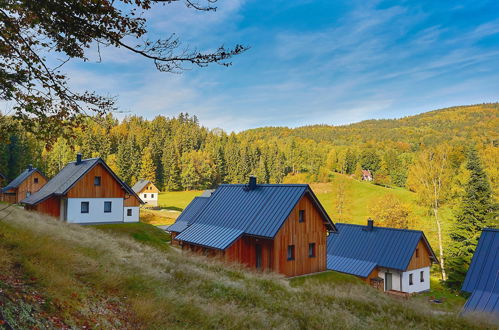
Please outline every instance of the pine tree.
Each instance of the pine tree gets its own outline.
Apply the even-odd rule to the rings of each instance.
[[[483,228],[491,225],[493,221],[497,221],[497,206],[493,204],[492,195],[492,191],[486,174],[482,166],[481,161],[475,148],[471,148],[468,154],[467,164],[466,168],[470,173],[470,177],[464,188],[464,195],[455,219],[454,225],[450,234],[451,241],[448,260],[449,277],[447,283],[449,287],[459,289],[463,282],[472,257]]]
[[[155,180],[156,173],[156,169],[153,160],[151,147],[148,147],[143,150],[143,154],[141,162],[140,178],[154,182]]]

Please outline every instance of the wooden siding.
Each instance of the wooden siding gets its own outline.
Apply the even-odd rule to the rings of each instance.
[[[60,199],[56,197],[52,197],[34,206],[27,206],[26,209],[31,209],[36,211],[42,213],[55,217],[59,218],[60,214]]]
[[[305,195],[297,204],[282,227],[274,238],[273,255],[273,271],[289,276],[295,276],[322,271],[326,271],[326,246],[327,230],[322,215],[316,207],[309,196]],[[295,260],[287,260],[288,245],[295,245]],[[309,243],[315,243],[315,257],[309,257]],[[305,210],[305,221],[300,223],[298,220],[300,210]]]
[[[414,252],[408,267],[407,270],[410,270],[422,268],[431,266],[430,252],[426,246],[426,243],[425,245],[422,238],[418,243],[417,248],[419,251],[419,255],[420,256],[416,257],[416,249]]]
[[[258,238],[249,236],[244,236],[240,238],[224,251],[224,257],[227,262],[237,262],[245,265],[250,268],[256,268],[256,246],[259,245],[261,249],[261,270],[272,270],[273,268],[272,252],[273,248],[273,241],[269,239]]]
[[[34,171],[31,175],[26,178],[19,186],[17,189],[16,203],[18,203],[25,198],[26,198],[28,193],[33,194],[39,190],[47,183],[47,179],[42,175],[38,172]],[[37,183],[35,183],[35,179],[39,179]]]
[[[125,198],[125,191],[122,187],[106,169],[102,164],[98,164],[88,172],[68,191],[67,196],[69,198]],[[101,177],[101,182],[100,186],[94,186],[94,179],[97,175]]]
[[[125,197],[124,202],[124,206],[127,207],[137,207],[141,205],[138,199],[133,195],[128,195],[128,193]]]
[[[4,202],[15,204],[17,200],[17,196],[16,189],[12,189],[5,193],[2,193],[1,196],[1,200]]]
[[[139,193],[158,193],[160,192],[158,188],[152,183],[148,183]]]
[[[358,277],[360,278],[367,283],[370,284],[371,279],[378,277],[379,273],[379,270],[376,268],[374,268],[372,272],[366,278]]]

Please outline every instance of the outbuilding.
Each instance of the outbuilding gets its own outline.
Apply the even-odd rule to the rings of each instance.
[[[2,201],[15,204],[20,203],[22,199],[26,198],[40,190],[47,182],[47,179],[43,173],[39,170],[31,165],[29,165],[26,170],[25,170],[5,187],[1,189]]]
[[[132,189],[115,174],[101,158],[82,159],[79,153],[75,162],[68,163],[64,168],[36,193],[21,201],[27,210],[33,210],[56,217],[65,222],[82,224],[101,223],[139,222],[139,208],[142,202]]]

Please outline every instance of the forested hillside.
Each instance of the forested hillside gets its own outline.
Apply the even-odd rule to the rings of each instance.
[[[457,179],[463,166],[465,150],[468,145],[476,145],[493,187],[497,192],[499,128],[499,103],[443,109],[394,120],[371,120],[344,126],[315,125],[296,128],[262,128],[229,134],[219,129],[209,130],[201,125],[195,116],[182,114],[175,118],[159,116],[149,121],[139,117],[131,116],[120,122],[111,116],[103,119],[87,119],[87,127],[68,132],[71,137],[59,138],[51,143],[41,141],[26,132],[10,117],[1,117],[0,171],[13,179],[29,162],[41,168],[48,176],[52,176],[79,152],[85,157],[103,157],[125,181],[131,184],[140,177],[151,179],[162,189],[169,190],[204,189],[223,183],[245,182],[249,174],[256,174],[260,182],[279,183],[287,176],[299,175],[299,181],[328,182],[335,172],[359,176],[360,169],[369,169],[373,172],[376,183],[406,187],[410,168],[418,154],[425,150],[443,145],[447,146],[450,156],[449,175]]]

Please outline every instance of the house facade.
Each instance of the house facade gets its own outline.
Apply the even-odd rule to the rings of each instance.
[[[139,196],[146,206],[150,206],[154,207],[158,206],[159,189],[149,180],[140,179],[132,188],[135,193]]]
[[[302,275],[326,270],[326,240],[328,232],[336,231],[333,223],[308,185],[278,184],[256,184],[256,178],[251,178],[248,185],[222,185],[208,197],[199,197],[193,200],[176,222],[166,230],[172,232],[173,244],[179,245],[184,249],[200,252],[207,255],[220,257],[228,262],[235,262],[243,264],[250,268],[277,272],[289,276]]]
[[[76,161],[68,164],[41,189],[36,193],[21,201],[27,210],[33,210],[53,216],[64,222],[81,224],[135,222],[139,222],[141,200],[129,186],[120,180],[101,158],[82,159],[79,153]]]
[[[430,290],[430,268],[433,262],[437,262],[437,258],[422,231],[380,227],[374,226],[373,221],[369,220],[367,226],[338,223],[337,227],[338,231],[328,237],[328,269],[357,276],[367,283],[384,291],[396,291],[406,293],[415,293]]]
[[[15,204],[20,203],[22,199],[23,199],[35,193],[41,189],[48,181],[44,174],[39,170],[29,165],[28,168],[6,186],[1,189],[1,197],[2,201]]]
[[[499,229],[484,228],[481,235],[463,284],[462,291],[466,292],[471,294],[463,308],[463,313],[482,313],[499,322]]]

